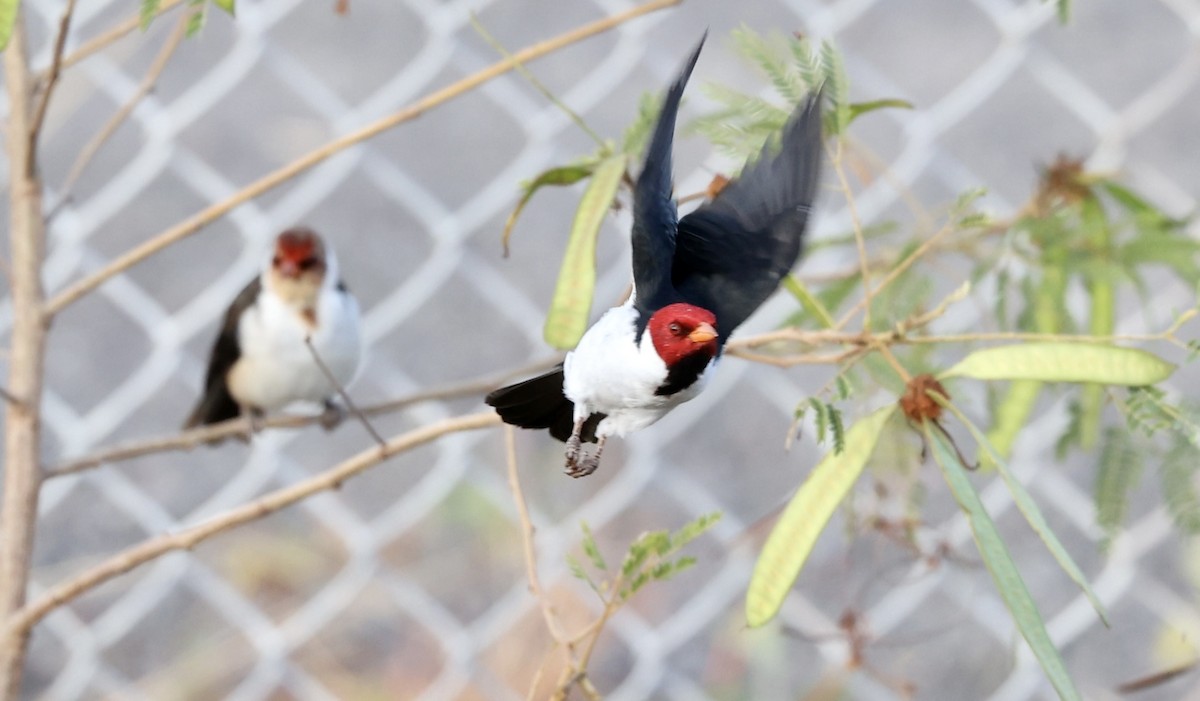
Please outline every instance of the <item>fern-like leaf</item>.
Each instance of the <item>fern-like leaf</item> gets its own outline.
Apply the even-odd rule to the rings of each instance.
[[[1119,428],[1110,428],[1105,432],[1101,455],[1101,460],[1095,483],[1095,497],[1097,521],[1106,534],[1101,548],[1107,549],[1113,536],[1123,523],[1127,512],[1129,493],[1139,480],[1142,469],[1141,454],[1131,440],[1128,432]]]

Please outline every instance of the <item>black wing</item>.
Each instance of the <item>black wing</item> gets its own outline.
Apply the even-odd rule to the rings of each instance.
[[[631,238],[633,273],[637,307],[645,319],[654,310],[679,299],[671,283],[671,269],[675,246],[677,215],[672,183],[672,146],[676,118],[681,97],[704,43],[703,36],[667,92],[646,152],[645,160],[634,191],[633,225]]]
[[[562,363],[542,375],[495,390],[486,396],[485,402],[496,409],[502,420],[506,423],[524,428],[538,429],[547,428],[554,438],[565,442],[573,431],[574,419],[574,403],[563,394],[564,374]],[[596,442],[595,427],[606,415],[593,413],[585,423],[581,438],[586,442]]]
[[[821,132],[821,92],[817,92],[799,104],[784,128],[778,153],[773,153],[769,141],[755,162],[751,163],[710,202],[679,220],[672,274],[673,284],[684,300],[714,312],[722,342],[771,295],[799,257],[807,222],[818,183],[823,147]]]
[[[229,392],[226,376],[241,355],[237,335],[241,314],[255,302],[261,291],[261,281],[257,277],[241,291],[225,314],[221,330],[213,346],[206,375],[204,394],[184,425],[187,428],[216,423],[237,417],[240,413],[240,407]]]

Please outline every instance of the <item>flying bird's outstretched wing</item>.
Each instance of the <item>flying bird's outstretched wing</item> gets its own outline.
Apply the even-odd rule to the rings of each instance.
[[[671,282],[672,260],[676,244],[677,211],[673,195],[672,151],[674,130],[680,100],[704,43],[703,36],[667,92],[648,146],[642,171],[639,175],[634,192],[633,223],[631,238],[636,305],[644,319],[655,310],[678,300]]]
[[[709,203],[688,214],[678,222],[672,271],[672,284],[684,300],[710,310],[717,316],[717,326],[723,340],[768,298],[795,263],[801,251],[804,233],[818,183],[823,147],[821,133],[821,94],[818,90],[798,106],[783,131],[777,153],[769,141],[755,161],[751,163]]]

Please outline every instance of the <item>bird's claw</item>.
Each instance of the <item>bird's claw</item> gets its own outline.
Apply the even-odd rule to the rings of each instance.
[[[579,422],[575,431],[566,442],[566,459],[565,472],[569,477],[578,478],[588,476],[595,472],[598,467],[604,444],[604,438],[600,438],[594,452],[590,454],[583,454],[581,437],[580,437],[582,422]]]
[[[578,455],[574,461],[568,460],[564,473],[573,478],[578,478],[585,477],[594,473],[598,467],[599,463],[599,457],[597,454],[583,455],[581,460]]]
[[[337,427],[346,418],[346,410],[338,404],[330,400],[326,400],[324,410],[317,421],[325,431],[331,431]]]

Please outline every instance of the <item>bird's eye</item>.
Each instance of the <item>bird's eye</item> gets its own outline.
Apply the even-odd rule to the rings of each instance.
[[[278,255],[275,255],[272,260],[273,267],[278,267],[282,261],[282,257]]]
[[[669,324],[668,329],[672,335],[678,336],[682,334],[682,329],[681,325],[677,322],[673,322]]]
[[[311,256],[301,260],[298,267],[302,270],[309,270],[317,266],[319,262],[317,258]]]

